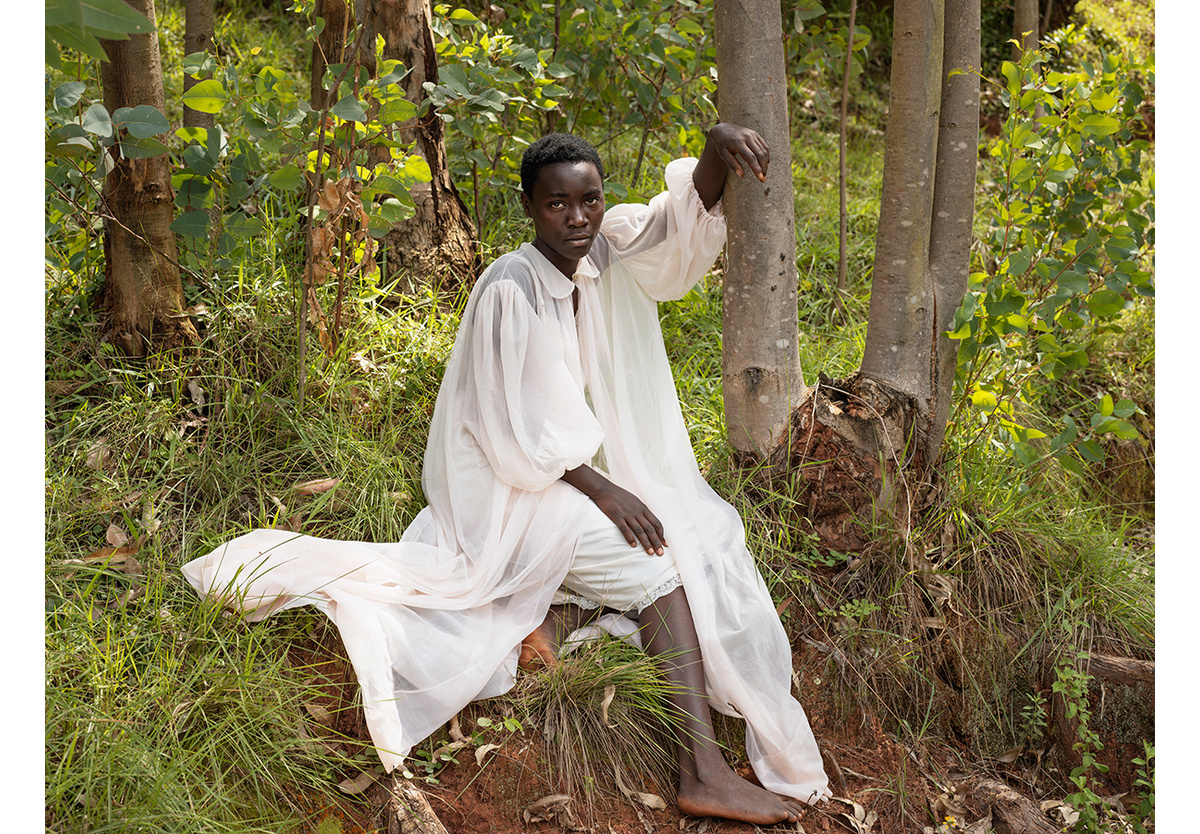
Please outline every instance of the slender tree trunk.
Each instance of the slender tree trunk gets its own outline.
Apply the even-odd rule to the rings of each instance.
[[[933,327],[934,298],[929,270],[929,247],[935,179],[942,73],[944,0],[895,0],[890,104],[886,132],[881,205],[875,252],[867,336],[860,371],[868,377],[927,402],[932,397],[931,370],[934,350]]]
[[[979,0],[946,0],[944,51],[940,121],[937,151],[937,174],[930,231],[929,262],[934,301],[933,321],[935,341],[930,392],[933,402],[928,406],[929,422],[925,446],[925,458],[932,463],[940,451],[952,402],[959,343],[946,336],[968,287],[977,171],[980,79],[977,73],[981,63],[981,10]]]
[[[1037,48],[1040,35],[1039,28],[1039,17],[1038,0],[1014,0],[1013,4],[1014,12],[1013,39],[1019,42],[1019,46],[1015,45],[1013,50],[1014,60],[1019,60],[1020,52]]]
[[[214,28],[213,0],[185,0],[185,22],[184,49],[185,55],[201,52],[211,53]],[[215,122],[215,115],[198,111],[185,106],[183,110],[183,126],[189,127],[212,128]],[[184,75],[183,88],[185,93],[199,81],[189,75]]]
[[[129,355],[144,356],[148,347],[171,348],[196,342],[197,333],[186,315],[174,233],[169,228],[174,216],[174,195],[170,179],[170,157],[166,154],[145,159],[123,159],[115,145],[110,151],[112,166],[103,185],[105,278],[101,301],[109,316],[107,327],[112,339]],[[100,41],[109,59],[101,65],[104,105],[111,113],[122,107],[149,105],[164,110],[164,93],[157,33],[152,32],[121,41]],[[155,22],[154,0],[125,0],[131,7]]]
[[[849,94],[855,36],[857,4],[857,0],[851,0],[849,14],[847,43],[844,67],[839,128],[839,259],[835,300],[840,313],[842,309],[841,295],[846,286],[848,266],[848,202],[847,139]]]
[[[722,201],[729,222],[723,293],[723,393],[729,442],[737,452],[756,458],[766,457],[786,436],[792,407],[806,394],[798,354],[797,280],[790,134],[780,5],[772,0],[718,0],[713,8],[719,84],[719,118],[758,130],[770,147],[771,159],[765,184],[750,176],[740,179],[731,174]]]
[[[413,152],[419,154],[429,165],[433,181],[410,189],[417,208],[415,216],[397,225],[385,238],[388,265],[409,276],[410,288],[420,281],[435,278],[443,281],[443,286],[472,282],[480,265],[475,243],[476,229],[467,209],[450,177],[445,142],[444,122],[431,108],[410,123],[399,126],[402,141],[414,143]],[[432,13],[429,0],[366,0],[363,21],[368,30],[364,44],[374,44],[376,35],[384,36],[383,58],[400,61],[410,72],[401,82],[407,99],[420,107],[426,96],[423,83],[439,79],[431,25]],[[364,57],[374,71],[374,53]]]

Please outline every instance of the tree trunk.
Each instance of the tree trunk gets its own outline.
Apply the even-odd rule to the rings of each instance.
[[[1013,51],[1014,61],[1019,60],[1021,52],[1037,48],[1039,40],[1039,17],[1038,0],[1014,0],[1013,5],[1014,10],[1013,39],[1018,41],[1019,45],[1014,45]]]
[[[826,546],[841,551],[860,551],[870,544],[870,531],[862,520],[887,521],[897,529],[907,530],[927,499],[953,393],[957,343],[943,337],[967,286],[977,158],[978,75],[951,71],[979,68],[979,0],[895,0],[892,93],[886,137],[883,185],[864,358],[858,372],[843,381],[820,377],[809,398],[793,412],[790,445],[772,452],[773,471],[792,480],[798,515],[807,518]]]
[[[213,0],[185,0],[185,22],[184,49],[185,55],[201,52],[211,53],[214,28]],[[214,114],[205,113],[183,106],[183,125],[187,127],[212,128],[216,122]],[[189,75],[184,75],[183,90],[186,94],[198,81]]]
[[[793,189],[785,65],[780,8],[778,2],[717,0],[713,11],[719,84],[719,118],[758,130],[770,147],[771,159],[765,184],[752,177],[730,177],[721,202],[729,222],[723,292],[723,394],[729,441],[736,452],[751,458],[764,458],[786,438],[792,406],[801,401],[806,391],[799,361]]]
[[[185,314],[175,237],[169,227],[174,217],[174,195],[170,179],[170,157],[165,154],[145,159],[123,159],[116,145],[109,150],[112,166],[103,185],[105,276],[101,302],[108,314],[107,328],[111,338],[130,356],[143,356],[149,346],[168,349],[195,342],[198,334]],[[124,41],[100,41],[109,59],[101,65],[104,104],[110,114],[120,108],[147,105],[164,110],[164,94],[157,32],[135,35]],[[153,0],[126,0],[129,6],[155,21]]]
[[[401,283],[402,291],[410,291],[423,280],[436,279],[445,287],[471,283],[480,265],[475,243],[476,230],[467,209],[450,178],[442,119],[430,107],[409,123],[399,126],[402,141],[414,143],[413,151],[428,163],[432,176],[431,183],[415,186],[410,191],[416,205],[416,215],[396,226],[384,239],[390,272],[398,270],[407,276],[408,288]],[[385,37],[382,58],[400,61],[410,72],[401,82],[407,99],[420,107],[425,98],[424,81],[437,82],[438,72],[431,22],[432,13],[429,0],[365,0],[363,23],[368,29],[363,44],[374,44],[377,34]],[[374,73],[374,51],[363,59]]]
[[[945,8],[945,31],[940,120],[937,148],[937,163],[930,232],[929,265],[934,305],[932,317],[935,341],[930,390],[929,423],[925,438],[924,456],[931,464],[938,458],[951,408],[959,343],[946,337],[969,284],[971,242],[973,238],[974,203],[977,172],[980,81],[977,72],[981,64],[981,5],[979,0],[947,0]]]

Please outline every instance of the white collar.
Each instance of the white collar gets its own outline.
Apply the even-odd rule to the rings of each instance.
[[[553,297],[562,298],[569,296],[575,289],[574,281],[563,273],[539,250],[531,242],[525,242],[518,248],[531,262],[535,267],[535,271]],[[596,279],[599,275],[599,270],[589,256],[585,256],[578,264],[574,275]]]

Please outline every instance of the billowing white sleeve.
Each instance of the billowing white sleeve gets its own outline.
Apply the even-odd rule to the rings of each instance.
[[[601,228],[615,256],[627,268],[649,296],[658,301],[678,299],[687,293],[711,267],[724,244],[726,236],[726,222],[719,202],[707,211],[691,179],[697,162],[696,158],[681,158],[668,163],[665,172],[666,190],[653,198],[648,205],[620,204],[608,210]]]
[[[515,488],[530,491],[542,491],[569,470],[590,460],[603,441],[604,433],[562,359],[561,348],[555,343],[516,282],[500,279],[485,289],[475,308],[465,385],[471,390],[462,393],[475,401],[475,408],[464,408],[465,426],[486,457],[497,478]]]

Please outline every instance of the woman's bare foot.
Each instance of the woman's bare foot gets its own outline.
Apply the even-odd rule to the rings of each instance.
[[[585,610],[576,604],[552,605],[541,624],[522,641],[518,664],[520,668],[529,671],[543,665],[549,667],[556,666],[563,641],[573,632],[591,622],[603,611],[599,608]]]
[[[535,669],[540,665],[552,667],[558,664],[558,654],[559,644],[557,638],[557,616],[552,608],[541,624],[522,641],[518,664],[520,668],[529,671]]]
[[[782,822],[795,822],[799,817],[799,806],[789,798],[782,798],[744,779],[728,768],[718,769],[702,778],[681,774],[677,802],[680,812],[693,816],[710,816],[743,821],[758,825],[767,825]]]

